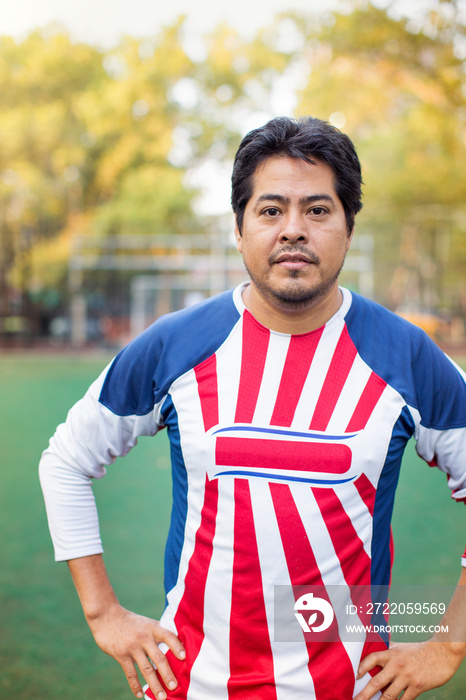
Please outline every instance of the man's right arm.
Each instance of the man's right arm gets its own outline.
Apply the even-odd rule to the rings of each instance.
[[[174,689],[178,683],[165,656],[160,650],[158,644],[165,643],[179,659],[185,659],[185,650],[176,635],[164,628],[155,620],[133,613],[120,605],[108,578],[102,556],[98,554],[70,560],[68,564],[81,602],[84,614],[96,642],[104,652],[116,659],[122,668],[132,691],[136,697],[143,698],[143,693],[136,669],[136,665],[158,700],[164,700],[166,696],[153,665],[153,661],[162,680],[168,688]]]
[[[101,554],[102,550],[97,512],[92,486],[93,479],[104,476],[106,467],[118,456],[124,455],[135,445],[139,435],[154,435],[159,428],[157,407],[143,415],[118,415],[101,403],[99,397],[106,374],[106,370],[76,405],[70,410],[66,422],[58,427],[42,457],[39,470],[57,560],[68,562],[83,607],[83,611],[98,645],[121,664],[133,693],[142,698],[142,691],[135,666],[136,664],[157,698],[166,698],[149,657],[159,668],[160,676],[166,684],[176,682],[167,660],[157,645],[164,642],[179,659],[184,657],[181,643],[174,634],[161,627],[157,621],[132,613],[120,605],[109,581]]]

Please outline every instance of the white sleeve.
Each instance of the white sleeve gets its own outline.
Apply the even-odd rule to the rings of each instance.
[[[436,466],[447,475],[449,487],[455,500],[462,501],[466,499],[466,435],[465,418],[464,413],[457,418],[457,426],[452,425],[447,428],[439,429],[423,426],[418,413],[417,418],[417,426],[414,435],[416,442],[416,452],[431,466]],[[459,385],[464,389],[466,382],[466,375],[463,370],[446,355],[442,356],[455,368]]]
[[[448,485],[454,499],[460,501],[466,499],[466,470],[465,466],[466,444],[466,428],[460,428],[441,431],[418,426],[415,436],[417,453],[431,466],[436,466],[448,476]]]
[[[55,560],[60,561],[100,553],[102,549],[97,512],[92,486],[92,479],[104,477],[108,466],[119,456],[127,454],[136,443],[139,436],[155,434],[160,426],[160,404],[156,405],[150,413],[142,416],[135,415],[125,416],[116,415],[99,401],[100,392],[107,373],[108,367],[91,386],[83,398],[75,404],[69,412],[65,423],[59,425],[40,461],[39,474],[46,505],[48,520],[55,551]]]

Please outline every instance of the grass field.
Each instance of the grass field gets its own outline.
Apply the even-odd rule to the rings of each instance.
[[[106,364],[105,357],[13,357],[0,355],[0,432],[2,451],[0,503],[1,560],[0,571],[0,700],[7,700],[111,700],[129,700],[132,695],[117,664],[96,647],[84,619],[65,564],[54,564],[37,474],[38,460],[57,424],[63,420],[68,409]],[[153,440],[144,437],[131,454],[111,467],[106,478],[95,484],[109,573],[121,602],[128,607],[156,618],[163,608],[162,562],[170,505],[170,477],[167,442],[164,435]],[[456,582],[459,574],[459,559],[464,548],[465,508],[450,501],[444,475],[426,467],[410,450],[405,457],[394,516],[395,558],[393,582],[411,584],[427,583],[448,584]],[[426,700],[463,700],[466,696],[466,663],[448,686],[423,695]]]

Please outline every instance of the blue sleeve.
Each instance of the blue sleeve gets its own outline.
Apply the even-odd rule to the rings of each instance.
[[[108,372],[100,396],[101,403],[119,416],[146,415],[166,395],[173,381],[216,351],[229,334],[239,317],[231,292],[226,292],[202,303],[160,318],[118,354]]]

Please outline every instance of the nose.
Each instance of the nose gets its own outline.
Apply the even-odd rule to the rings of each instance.
[[[309,237],[307,227],[302,214],[299,212],[289,212],[283,221],[283,225],[279,237],[281,244],[299,242],[303,243],[307,242]]]

